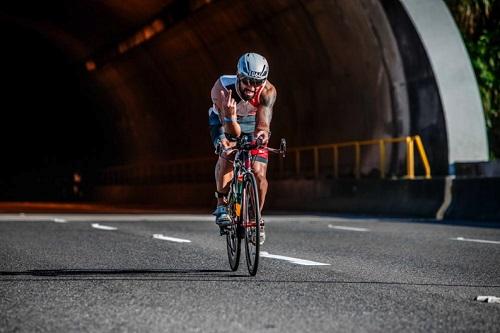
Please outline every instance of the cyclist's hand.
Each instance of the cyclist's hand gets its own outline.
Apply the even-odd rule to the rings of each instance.
[[[220,155],[230,148],[230,141],[226,138],[218,138],[216,144],[215,153],[218,155]]]
[[[225,118],[235,119],[237,115],[236,114],[236,102],[232,97],[232,90],[229,90],[227,96],[223,89],[222,91],[221,89],[220,94],[222,102],[223,116]]]
[[[269,132],[265,130],[260,130],[255,133],[255,137],[258,139],[260,138],[262,140],[262,144],[265,145],[268,143],[269,139]]]
[[[221,138],[220,141],[221,146],[225,149],[227,149],[231,147],[230,142],[227,138]]]

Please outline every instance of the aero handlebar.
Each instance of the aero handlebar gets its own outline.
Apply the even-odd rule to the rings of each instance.
[[[256,149],[266,150],[272,153],[279,154],[284,158],[286,155],[287,146],[285,138],[281,138],[279,148],[274,148],[263,146],[261,137],[252,142],[248,142],[245,137],[242,139],[238,139],[235,147],[228,148],[224,148],[220,142],[217,144],[215,152],[218,156],[224,153],[228,154],[234,151],[242,150],[247,151],[251,150]]]

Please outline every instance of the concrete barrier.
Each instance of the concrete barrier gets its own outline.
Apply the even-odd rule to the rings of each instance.
[[[273,209],[304,210],[345,213],[398,216],[405,216],[433,218],[443,200],[444,179],[432,180],[386,180],[372,179],[362,180],[347,179],[343,180],[329,180],[325,181],[305,180],[290,180],[273,182],[269,192],[268,207]]]
[[[500,221],[500,178],[454,178],[451,190],[452,196],[452,200],[450,205],[446,212],[445,219],[495,220]]]
[[[444,201],[446,189],[446,178],[436,178],[429,180],[422,179],[412,180],[351,179],[327,180],[311,180],[306,179],[271,181],[265,210],[309,211],[424,218],[435,218]],[[211,183],[198,183],[196,184],[170,184],[151,186],[100,186],[95,188],[92,194],[92,199],[102,202],[113,203],[150,204],[167,208],[187,208],[212,210],[215,203],[213,192],[215,186]],[[465,178],[461,179],[452,179],[448,189],[451,201],[442,208],[444,219],[500,220],[500,178]]]
[[[416,180],[412,181],[398,180],[391,181],[377,180],[284,180],[271,182],[268,198],[266,204],[266,209],[271,210],[312,211],[363,214],[392,215],[423,217],[433,218],[443,200],[444,180]],[[152,186],[104,186],[96,187],[93,196],[94,200],[115,203],[148,204],[163,205],[167,207],[183,208],[190,207],[211,209],[215,203],[213,195],[213,184],[203,183],[201,184],[172,184]]]

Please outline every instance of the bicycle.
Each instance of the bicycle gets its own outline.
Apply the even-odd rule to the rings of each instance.
[[[227,250],[229,262],[232,271],[236,271],[239,266],[241,251],[241,240],[244,239],[246,260],[248,270],[251,276],[256,275],[259,261],[261,218],[261,213],[259,207],[259,195],[256,180],[252,170],[252,165],[256,158],[251,154],[251,150],[258,149],[264,149],[272,153],[281,154],[284,158],[286,154],[286,140],[282,137],[279,149],[267,147],[263,147],[259,138],[254,142],[249,142],[247,135],[237,139],[235,148],[224,149],[220,144],[215,152],[220,155],[223,153],[229,154],[235,151],[235,155],[233,163],[233,177],[231,181],[227,198],[227,210],[231,220],[231,225],[224,227],[220,227],[221,235],[226,235]]]

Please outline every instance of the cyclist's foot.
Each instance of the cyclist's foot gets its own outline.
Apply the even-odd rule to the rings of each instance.
[[[224,235],[228,234],[228,231],[226,227],[219,226],[221,227],[219,227],[220,235],[220,236],[224,236]]]
[[[264,221],[265,220],[261,219],[260,224],[259,241],[260,245],[263,245],[265,241],[265,230]]]
[[[212,214],[216,216],[216,221],[215,219],[216,224],[220,226],[221,227],[228,226],[231,224],[231,220],[227,212],[227,208],[223,205],[219,205]]]
[[[265,235],[265,230],[264,221],[261,217],[260,224],[259,241],[260,245],[263,245],[265,241],[266,236]],[[252,232],[251,242],[254,244],[256,244],[256,240],[255,233]]]

